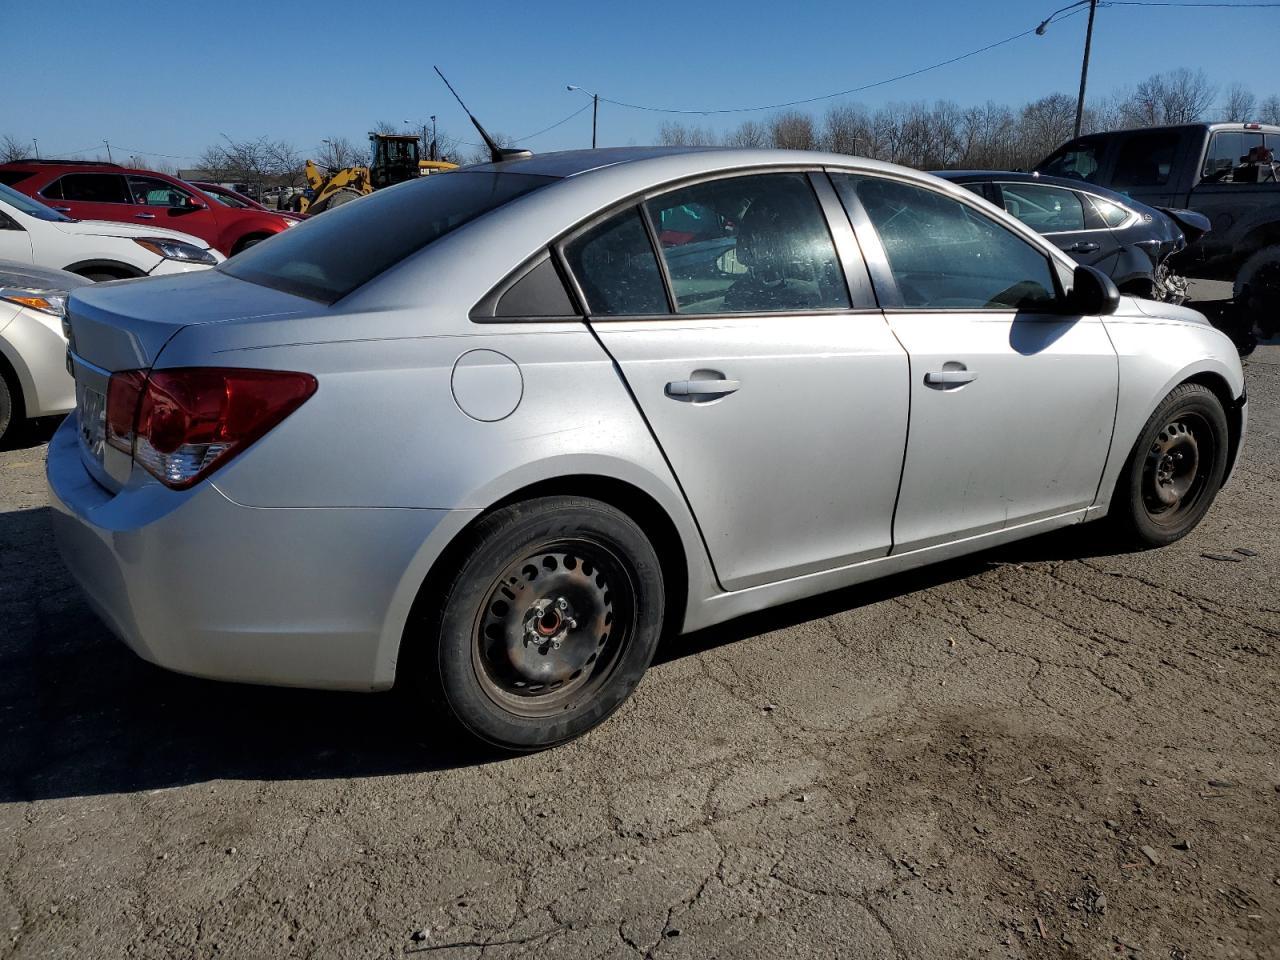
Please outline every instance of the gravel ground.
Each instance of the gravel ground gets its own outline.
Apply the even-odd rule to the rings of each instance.
[[[270,690],[200,682],[147,667],[106,634],[63,572],[50,541],[39,442],[0,456],[0,957],[630,957],[1253,957],[1280,957],[1280,598],[1280,347],[1263,346],[1248,363],[1252,432],[1236,477],[1195,535],[1162,551],[1112,556],[1075,531],[759,615],[670,644],[633,700],[597,733],[542,755],[482,764],[407,721],[395,698]]]

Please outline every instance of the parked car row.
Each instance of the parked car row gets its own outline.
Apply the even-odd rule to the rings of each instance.
[[[678,632],[1070,524],[1106,518],[1129,545],[1169,544],[1197,526],[1232,469],[1245,434],[1247,407],[1241,362],[1231,342],[1188,308],[1122,296],[1104,272],[1077,263],[1023,222],[954,183],[872,160],[788,151],[627,148],[514,159],[400,184],[335,209],[198,275],[77,288],[67,310],[78,409],[50,441],[47,469],[55,532],[65,562],[107,625],[143,658],[176,670],[221,679],[372,691],[405,686],[429,736],[445,736],[437,710],[473,736],[507,750],[534,750],[571,739],[605,720],[637,687],[664,631]]]

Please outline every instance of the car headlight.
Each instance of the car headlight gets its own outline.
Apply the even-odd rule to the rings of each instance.
[[[155,254],[166,259],[214,265],[218,260],[207,250],[185,242],[162,238],[135,238],[134,242]]]
[[[65,291],[33,288],[13,287],[0,287],[0,299],[12,303],[58,317],[65,317],[68,293]]]

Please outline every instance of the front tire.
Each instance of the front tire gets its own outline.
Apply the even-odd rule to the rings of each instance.
[[[472,736],[506,751],[533,751],[568,741],[600,724],[631,695],[652,659],[663,629],[665,596],[659,559],[651,543],[633,519],[610,505],[580,497],[548,497],[503,507],[480,521],[467,539],[455,573],[422,622],[430,655],[424,659],[425,681],[437,702]]]
[[[1148,420],[1119,477],[1110,515],[1123,540],[1135,547],[1164,546],[1184,537],[1204,518],[1222,483],[1227,465],[1229,434],[1225,413],[1217,396],[1201,384],[1187,383],[1176,387],[1161,403]]]

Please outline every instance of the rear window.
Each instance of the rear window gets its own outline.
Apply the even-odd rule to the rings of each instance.
[[[360,200],[333,208],[240,253],[217,268],[243,280],[327,303],[335,302],[445,234],[480,216],[557,179],[526,174],[459,171],[380,191]]]
[[[32,173],[27,171],[7,170],[0,170],[0,184],[11,186],[32,176]]]

